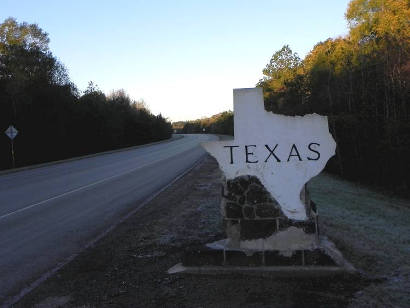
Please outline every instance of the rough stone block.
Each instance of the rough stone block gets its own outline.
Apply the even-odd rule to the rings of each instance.
[[[225,206],[225,212],[226,218],[243,218],[242,209],[243,208],[239,205],[235,203],[231,202],[227,202]]]
[[[244,206],[243,209],[244,217],[247,219],[254,219],[255,217],[255,209],[253,207],[249,206]]]
[[[242,220],[240,226],[240,240],[249,240],[261,238],[266,238],[270,236],[276,232],[276,220]]]
[[[276,206],[272,203],[263,203],[256,205],[256,216],[259,218],[275,218],[280,216],[281,215],[280,210],[278,207],[274,207]]]

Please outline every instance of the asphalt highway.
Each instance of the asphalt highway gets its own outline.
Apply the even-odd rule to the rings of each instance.
[[[148,198],[190,167],[204,155],[204,151],[199,145],[200,141],[217,140],[217,136],[207,135],[185,135],[184,138],[134,149],[70,161],[47,166],[0,175],[0,303],[5,303],[42,276],[72,255],[82,250],[84,246]]]

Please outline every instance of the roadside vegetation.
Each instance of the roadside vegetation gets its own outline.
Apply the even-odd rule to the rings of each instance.
[[[344,37],[330,38],[323,42],[318,42],[303,60],[287,45],[275,52],[263,71],[264,76],[256,85],[264,88],[265,108],[275,113],[289,115],[301,115],[311,113],[316,113],[328,116],[330,129],[338,145],[336,156],[327,164],[327,170],[349,179],[383,187],[407,194],[410,190],[410,107],[410,2],[406,0],[354,0],[349,3],[345,16],[351,31]],[[206,128],[207,123],[212,122],[213,118],[186,122],[182,126],[181,132],[198,133],[205,127],[207,132],[214,132]],[[219,117],[219,126],[224,127],[222,134],[231,134],[233,122],[229,117]]]
[[[173,129],[178,133],[192,134],[193,133],[207,133],[218,134],[233,135],[233,123],[234,119],[232,111],[227,111],[211,116],[213,117],[199,119],[190,121],[184,121],[176,122],[172,123]]]
[[[17,166],[33,164],[146,143],[169,138],[172,132],[171,124],[160,115],[153,115],[142,101],[134,101],[122,90],[115,91],[109,95],[104,95],[92,81],[84,92],[80,92],[70,80],[66,69],[50,51],[48,46],[49,40],[48,35],[35,24],[19,23],[14,18],[7,18],[0,26],[0,169],[11,168],[10,141],[4,132],[9,125],[14,125],[19,131],[14,147]]]
[[[315,45],[309,54],[302,61],[287,45],[275,53],[263,72],[264,78],[257,84],[264,88],[266,109],[282,114],[293,115],[316,113],[328,115],[330,129],[337,143],[337,155],[328,165],[328,169],[346,178],[399,189],[404,192],[410,189],[410,165],[408,161],[410,154],[410,25],[410,3],[406,0],[354,0],[349,3],[345,16],[350,29],[347,36],[328,39]]]
[[[363,278],[369,279],[369,284],[355,294],[351,300],[349,307],[384,307],[410,307],[410,260],[409,256],[410,230],[410,200],[385,195],[375,190],[364,187],[342,179],[337,176],[324,173],[312,179],[308,184],[312,200],[316,202],[319,213],[320,232],[330,238],[342,252],[345,258],[354,265]]]

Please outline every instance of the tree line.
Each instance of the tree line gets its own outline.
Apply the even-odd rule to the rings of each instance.
[[[172,123],[173,129],[178,133],[184,133],[188,134],[197,133],[207,133],[218,134],[233,135],[233,123],[234,119],[232,111],[227,111],[214,115],[208,118],[199,119],[190,121],[181,121]]]
[[[0,169],[11,168],[10,139],[3,133],[9,125],[13,125],[20,131],[14,142],[16,166],[38,163],[146,143],[169,138],[172,133],[171,123],[160,115],[153,115],[142,101],[133,101],[122,89],[106,95],[91,82],[82,94],[70,80],[66,69],[48,49],[49,36],[35,24],[19,23],[14,18],[7,18],[0,26],[0,130]]]
[[[276,113],[291,115],[300,115],[314,112],[328,116],[330,129],[337,144],[337,154],[328,164],[327,169],[346,178],[408,191],[410,184],[410,109],[409,103],[410,83],[410,2],[406,0],[354,0],[349,3],[345,16],[349,26],[349,33],[346,37],[331,38],[315,45],[309,54],[302,60],[287,45],[275,53],[263,71],[264,77],[258,84],[264,91],[266,109]]]

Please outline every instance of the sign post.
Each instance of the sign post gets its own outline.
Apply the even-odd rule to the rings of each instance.
[[[15,163],[14,146],[14,139],[18,134],[18,130],[12,125],[11,125],[6,129],[5,134],[10,138],[11,144],[11,148],[12,164],[12,168],[15,168]]]

